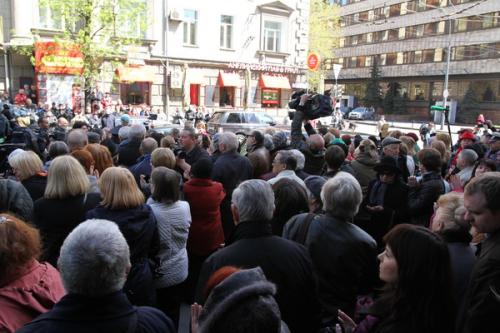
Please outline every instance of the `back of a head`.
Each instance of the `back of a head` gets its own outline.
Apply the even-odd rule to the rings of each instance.
[[[47,185],[45,189],[44,197],[48,199],[61,199],[83,195],[88,192],[90,185],[87,175],[84,168],[77,159],[72,156],[65,155],[54,158],[50,166],[48,172]]]
[[[238,149],[238,145],[239,145],[237,136],[234,133],[230,132],[225,132],[221,133],[218,139],[218,147],[219,151],[222,144],[224,147],[224,151],[222,152],[234,152]]]
[[[257,146],[263,146],[264,142],[264,134],[260,131],[254,131],[253,130],[252,135],[254,138]]]
[[[91,297],[101,296],[121,290],[125,284],[127,272],[130,267],[129,248],[124,237],[115,223],[104,220],[89,220],[80,224],[68,235],[61,248],[58,265],[65,288],[68,293],[73,293]]]
[[[109,167],[113,166],[113,159],[109,149],[105,146],[98,144],[89,144],[84,148],[91,153],[95,163],[94,168],[98,171],[100,175]]]
[[[175,169],[176,159],[174,154],[170,148],[157,148],[152,152],[151,159],[151,163],[154,169],[155,168],[161,166],[162,166],[166,167],[170,169]]]
[[[282,150],[277,153],[277,154],[275,158],[279,163],[287,165],[286,166],[286,170],[291,170],[295,171],[297,168],[298,162],[295,153],[289,150]]]
[[[293,149],[289,150],[292,154],[296,161],[297,167],[296,165],[296,170],[303,170],[305,165],[305,158],[304,154],[297,149]]]
[[[129,139],[130,135],[130,127],[128,126],[122,126],[118,131],[118,136],[121,141],[123,141],[127,139]]]
[[[153,169],[151,174],[152,194],[153,199],[159,202],[171,203],[175,202],[179,200],[180,193],[179,186],[180,181],[180,177],[176,171],[161,166]]]
[[[308,199],[306,190],[297,182],[291,179],[283,178],[272,185],[275,197],[275,205],[276,207],[274,213],[275,219],[279,219],[281,221],[286,222],[293,216],[300,213],[308,212]]]
[[[145,155],[149,155],[150,154],[157,148],[158,148],[158,144],[156,140],[152,138],[146,138],[141,142],[140,149],[141,154]]]
[[[260,267],[242,270],[234,272],[227,277],[214,288],[210,294],[200,314],[199,321],[199,332],[202,333],[249,333],[279,333],[281,326],[281,314],[274,296],[276,292],[276,287],[271,283],[266,280],[265,276]]]
[[[359,183],[351,174],[344,172],[338,172],[335,176],[327,181],[323,186],[321,192],[321,197],[323,204],[324,210],[331,215],[344,219],[349,219],[355,216],[357,213],[362,200],[362,191]]]
[[[461,239],[466,239],[469,243],[471,239],[469,232],[471,227],[469,223],[465,218],[465,210],[463,197],[463,193],[455,192],[450,192],[440,196],[437,202],[438,210],[433,218],[432,229],[438,233],[446,235],[446,234],[451,232],[458,236],[461,233],[464,237]]]
[[[87,134],[84,130],[78,129],[74,129],[69,132],[67,136],[67,144],[69,148],[70,152],[78,149],[83,149],[88,143],[88,138]]]
[[[87,134],[88,138],[88,143],[91,144],[99,144],[101,141],[101,137],[98,133],[91,131],[90,130]]]
[[[144,203],[144,196],[138,187],[135,179],[131,172],[128,169],[120,167],[110,167],[105,170],[99,179],[98,183],[102,198],[101,205],[111,210],[120,209],[132,209],[137,207]]]
[[[141,124],[135,124],[130,127],[129,136],[128,138],[131,140],[137,140],[142,141],[144,138],[146,134],[146,128]]]
[[[23,151],[9,158],[9,163],[11,167],[16,169],[16,174],[21,181],[33,176],[43,169],[43,164],[40,158],[37,154],[32,151]]]
[[[95,162],[92,155],[88,150],[82,149],[80,150],[72,151],[71,156],[78,160],[78,161],[84,168],[87,174],[90,174],[91,170],[91,169],[95,164]]]
[[[333,145],[327,148],[325,155],[325,161],[329,169],[339,169],[345,161],[346,155],[343,149],[336,145]]]
[[[417,157],[420,163],[425,167],[426,171],[432,171],[436,172],[441,170],[440,169],[442,164],[441,155],[436,149],[432,148],[424,148],[417,153]]]
[[[473,166],[477,160],[478,159],[478,155],[474,150],[470,149],[463,149],[460,154],[459,157],[459,159],[464,166],[469,167]]]
[[[211,176],[212,172],[213,164],[211,160],[207,158],[202,158],[195,162],[191,168],[191,173],[193,177],[198,178],[209,179]]]
[[[262,222],[271,220],[275,208],[274,201],[274,194],[270,184],[263,180],[252,179],[242,182],[234,191],[232,197],[232,202],[238,210],[241,222],[248,221],[262,221]]]
[[[319,134],[314,134],[309,137],[308,137],[306,141],[308,144],[310,149],[314,151],[318,151],[324,149],[325,145],[325,143],[323,137]]]

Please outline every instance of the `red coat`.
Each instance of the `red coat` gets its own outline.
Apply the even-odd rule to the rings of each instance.
[[[192,220],[189,232],[187,244],[187,248],[190,253],[200,256],[207,256],[219,247],[224,241],[224,236],[221,221],[220,205],[225,196],[225,192],[221,183],[213,181],[209,179],[193,178],[184,184],[184,192],[185,200],[189,203],[191,212]]]
[[[26,104],[27,96],[26,94],[18,93],[17,93],[14,98],[14,103],[17,105],[24,105]]]
[[[39,315],[48,311],[65,295],[65,292],[59,272],[52,266],[48,263],[40,263],[35,260],[27,266],[24,274],[14,281],[4,286],[0,287],[0,332],[14,332]]]

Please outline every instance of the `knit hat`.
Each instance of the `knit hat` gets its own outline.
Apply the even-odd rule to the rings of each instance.
[[[273,144],[275,149],[280,149],[287,146],[287,136],[285,132],[281,131],[276,133],[272,136],[272,138]]]
[[[414,133],[412,132],[410,132],[406,134],[406,136],[411,137],[415,142],[419,141],[419,140],[418,136]]]
[[[321,196],[320,194],[323,186],[326,182],[325,178],[321,176],[308,176],[304,181],[305,184],[307,188],[311,193],[317,201],[321,201]]]
[[[246,313],[246,316],[238,316],[237,320],[240,328],[253,327],[257,325],[261,328],[267,325],[271,327],[281,327],[281,315],[277,304],[274,298],[276,291],[275,285],[267,280],[261,268],[257,267],[252,269],[247,269],[236,272],[232,274],[220,283],[213,289],[204,305],[199,317],[199,333],[206,333],[213,332],[214,327],[219,323],[226,320],[232,321],[231,315],[238,313],[238,309],[243,306],[252,309],[252,313]],[[259,321],[257,324],[254,317],[265,318],[266,322]]]
[[[378,173],[388,172],[396,174],[400,174],[401,171],[398,166],[395,158],[389,156],[385,156],[381,158],[380,162],[375,165],[374,170]]]
[[[334,139],[330,141],[331,146],[332,145],[337,144],[341,143],[339,144],[344,144],[345,146],[345,142],[340,138],[334,138]]]
[[[402,141],[398,139],[393,137],[387,137],[383,139],[382,143],[382,147],[385,147],[392,144],[400,144],[401,142]]]

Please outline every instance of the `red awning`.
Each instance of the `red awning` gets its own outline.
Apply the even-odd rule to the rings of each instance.
[[[240,87],[241,82],[240,75],[236,73],[228,73],[221,71],[219,72],[218,81],[218,85],[221,87]]]
[[[259,82],[259,87],[262,88],[288,89],[291,89],[290,83],[288,77],[284,76],[278,76],[263,74],[261,74]]]
[[[116,69],[116,73],[118,77],[120,82],[153,82],[155,74],[154,67],[150,66],[142,66],[136,67],[124,66]]]

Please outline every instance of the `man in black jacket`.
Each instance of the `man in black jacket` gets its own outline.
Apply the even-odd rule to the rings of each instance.
[[[316,316],[318,311],[311,261],[306,249],[298,244],[273,235],[271,229],[270,221],[273,215],[274,207],[274,196],[271,186],[263,180],[251,180],[241,183],[233,193],[231,209],[236,227],[227,246],[211,255],[203,265],[198,285],[197,300],[203,302],[202,293],[207,281],[213,272],[224,266],[228,265],[245,268],[261,267],[268,280],[276,284],[277,288],[276,300],[279,306],[283,321],[289,326],[291,332],[297,333],[304,332],[316,332],[318,327]]]
[[[140,149],[140,145],[146,134],[146,130],[144,126],[139,124],[136,124],[131,126],[129,133],[128,140],[121,143],[118,149],[118,164],[123,166],[129,167],[136,163],[138,158],[141,156]]]
[[[18,331],[24,333],[47,332],[59,333],[68,332],[76,333],[85,332],[102,332],[113,333],[124,332],[147,333],[171,333],[175,332],[174,326],[171,320],[159,310],[151,307],[136,307],[131,304],[122,290],[131,266],[129,248],[125,239],[116,224],[105,220],[90,220],[81,224],[72,231],[66,239],[61,249],[58,265],[67,294],[49,311],[29,323]]]
[[[484,233],[489,236],[481,243],[481,249],[478,260],[474,266],[461,313],[458,317],[461,322],[457,327],[459,332],[465,333],[488,332],[500,332],[500,322],[497,317],[500,312],[500,194],[500,174],[496,172],[489,172],[472,179],[470,183],[466,185],[464,195],[464,205],[466,209],[465,217],[479,233]]]

